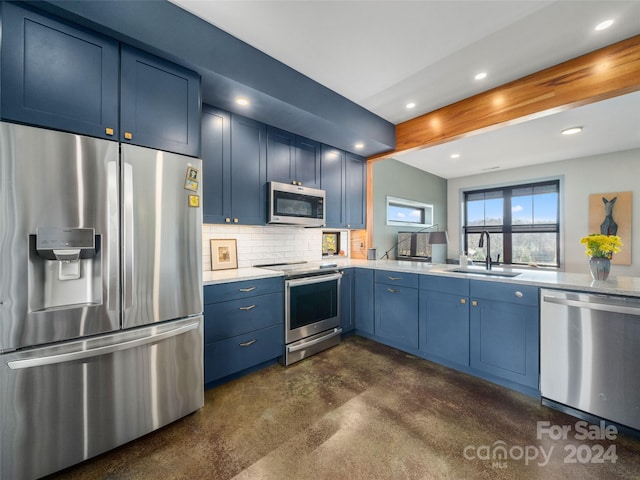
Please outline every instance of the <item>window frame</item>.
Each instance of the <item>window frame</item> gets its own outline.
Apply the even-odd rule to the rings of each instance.
[[[421,228],[426,228],[434,225],[434,206],[431,204],[390,196],[386,196],[386,207],[385,214],[387,226],[399,226]],[[415,222],[406,222],[395,220],[389,218],[389,206],[403,207],[422,210],[423,215],[423,219],[421,223]]]
[[[514,233],[556,233],[556,265],[546,264],[540,266],[546,268],[560,268],[561,264],[560,236],[561,226],[560,207],[561,203],[560,192],[560,179],[547,180],[517,184],[512,184],[496,187],[475,189],[462,192],[463,211],[462,234],[464,251],[469,252],[468,235],[473,234],[478,234],[485,230],[491,234],[503,234],[503,257],[500,263],[505,265],[526,266],[530,263],[513,263],[513,246],[512,242]],[[512,192],[517,189],[538,187],[554,185],[558,195],[556,217],[556,223],[521,225],[512,223]],[[503,225],[488,225],[468,226],[468,199],[469,195],[501,191],[503,200]]]

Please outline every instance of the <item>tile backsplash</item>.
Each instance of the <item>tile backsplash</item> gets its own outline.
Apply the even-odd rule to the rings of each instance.
[[[253,226],[205,224],[202,229],[203,243],[203,271],[211,271],[211,258],[210,239],[228,239],[235,238],[237,242],[238,267],[242,268],[262,264],[298,261],[322,261],[322,229],[290,226]]]

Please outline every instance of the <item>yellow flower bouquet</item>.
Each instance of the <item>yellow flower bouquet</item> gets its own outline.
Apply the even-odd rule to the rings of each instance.
[[[619,236],[613,235],[591,234],[580,239],[580,243],[584,244],[586,248],[585,255],[594,258],[604,258],[611,259],[613,254],[620,252],[620,247],[623,245]]]

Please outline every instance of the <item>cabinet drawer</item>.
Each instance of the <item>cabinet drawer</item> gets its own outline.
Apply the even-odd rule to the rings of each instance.
[[[460,296],[469,296],[469,280],[465,279],[430,275],[420,275],[420,289]]]
[[[283,292],[283,277],[273,277],[273,278],[235,282],[204,286],[204,303],[208,304],[244,298],[271,293]]]
[[[380,283],[389,284],[413,288],[418,288],[418,282],[419,276],[416,274],[397,272],[391,271],[387,271],[375,270],[375,282]]]
[[[278,357],[283,354],[284,345],[283,340],[285,336],[281,324],[216,342],[205,346],[205,384],[209,382],[260,364],[267,361]]]
[[[470,280],[470,297],[479,298],[531,306],[538,306],[539,296],[539,288],[530,286],[496,282]]]
[[[284,318],[282,293],[273,293],[265,295],[255,296],[244,299],[228,301],[215,304],[209,304],[205,306],[205,345],[219,340],[275,325],[282,325]]]

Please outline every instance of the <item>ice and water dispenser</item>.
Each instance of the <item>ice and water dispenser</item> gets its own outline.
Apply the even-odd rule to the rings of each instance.
[[[100,251],[100,237],[93,228],[67,228],[39,227],[34,235],[29,235],[29,303],[31,312],[70,306],[98,304],[102,303],[102,265]]]

